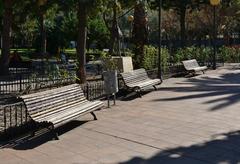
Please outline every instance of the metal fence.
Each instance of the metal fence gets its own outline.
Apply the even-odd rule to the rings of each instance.
[[[18,103],[9,104],[4,106],[0,106],[0,133],[3,132],[1,133],[5,132],[5,133],[10,129],[12,128],[21,126],[27,123],[30,119],[28,115],[27,111],[23,103],[24,102],[16,102]]]
[[[75,81],[75,79],[71,77],[50,76],[33,74],[13,74],[15,75],[1,76],[0,79],[0,94],[4,94],[17,93],[21,92],[29,88],[29,87],[33,90],[38,90],[42,88],[46,88],[50,87],[59,86],[67,84],[74,83]]]

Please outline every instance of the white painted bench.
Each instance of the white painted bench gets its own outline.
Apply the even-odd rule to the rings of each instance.
[[[79,84],[70,85],[54,89],[36,93],[20,96],[23,100],[26,106],[29,115],[33,122],[34,123],[49,123],[51,128],[50,129],[54,131],[54,127],[55,128],[77,118],[82,115],[89,113],[93,115],[95,120],[97,119],[94,113],[94,111],[103,107],[103,102],[99,101],[88,101],[85,97],[83,92]],[[57,139],[57,133],[55,133],[56,137]],[[33,134],[34,136],[34,131]]]
[[[194,73],[202,71],[204,75],[205,72],[204,71],[208,69],[207,66],[199,66],[198,61],[197,63],[196,59],[191,59],[193,60],[188,60],[182,61],[183,64],[185,69],[190,73],[196,74]]]
[[[121,74],[122,77],[125,85],[128,89],[132,89],[133,90],[139,94],[139,96],[141,96],[140,92],[150,87],[154,87],[155,91],[157,89],[156,86],[157,85],[161,84],[161,79],[150,79],[147,74],[146,70],[142,68],[143,69],[140,69],[134,70],[130,72],[122,73]]]

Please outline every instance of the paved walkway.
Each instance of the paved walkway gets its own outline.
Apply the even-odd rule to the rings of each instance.
[[[0,155],[1,163],[5,164],[10,163],[28,164],[33,163],[40,164],[55,163],[53,164],[104,163],[141,164],[149,163],[164,164],[203,164],[207,163],[222,164],[236,164],[240,162],[240,69],[230,67],[213,71],[208,71],[207,74],[191,78],[175,78],[164,81],[159,90],[154,92],[149,93],[140,98],[129,101],[118,101],[117,106],[97,112],[98,121],[83,121],[92,119],[91,115],[87,115],[81,118],[81,121],[75,121],[65,126],[58,130],[60,134],[59,140],[51,140],[51,135],[48,134],[25,141],[17,141],[9,144],[7,148],[0,149]]]

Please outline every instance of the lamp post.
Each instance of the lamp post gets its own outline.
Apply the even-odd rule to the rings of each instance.
[[[216,67],[216,40],[217,36],[216,21],[216,6],[217,6],[219,5],[221,0],[210,0],[210,3],[213,7],[213,21],[214,27],[213,31],[214,29],[213,38],[213,52],[214,50],[213,59],[213,67],[212,67],[215,71]]]
[[[161,11],[162,5],[162,0],[159,0],[159,7],[158,5],[159,9],[158,13],[159,15],[159,23],[158,21],[159,25],[159,38],[158,53],[158,76],[162,81],[162,72],[161,57],[161,52],[162,40],[161,29],[162,15]]]

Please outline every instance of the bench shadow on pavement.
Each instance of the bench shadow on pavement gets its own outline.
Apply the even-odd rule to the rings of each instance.
[[[123,164],[206,164],[210,163],[214,164],[218,164],[222,163],[227,164],[236,164],[240,162],[240,131],[235,131],[233,132],[226,133],[224,134],[220,134],[212,137],[212,140],[209,141],[201,144],[194,145],[187,147],[179,147],[162,151],[147,159],[146,159],[139,157],[135,157],[128,161],[120,163]]]
[[[120,89],[118,93],[117,94],[117,99],[119,99],[121,101],[130,101],[136,99],[141,98],[138,93],[137,93],[134,91],[124,89]],[[147,94],[151,92],[152,90],[153,92],[153,89],[149,89],[145,91],[142,91],[141,93],[142,97]]]
[[[35,148],[41,145],[54,140],[55,134],[54,132],[49,130],[45,128],[42,128],[36,132],[35,136],[32,137],[30,133],[26,134],[22,134],[22,136],[0,143],[0,149],[6,148],[10,148],[18,150],[26,150]],[[56,133],[57,131],[58,136],[60,136],[82,125],[89,121],[72,121],[68,123],[55,129]]]

